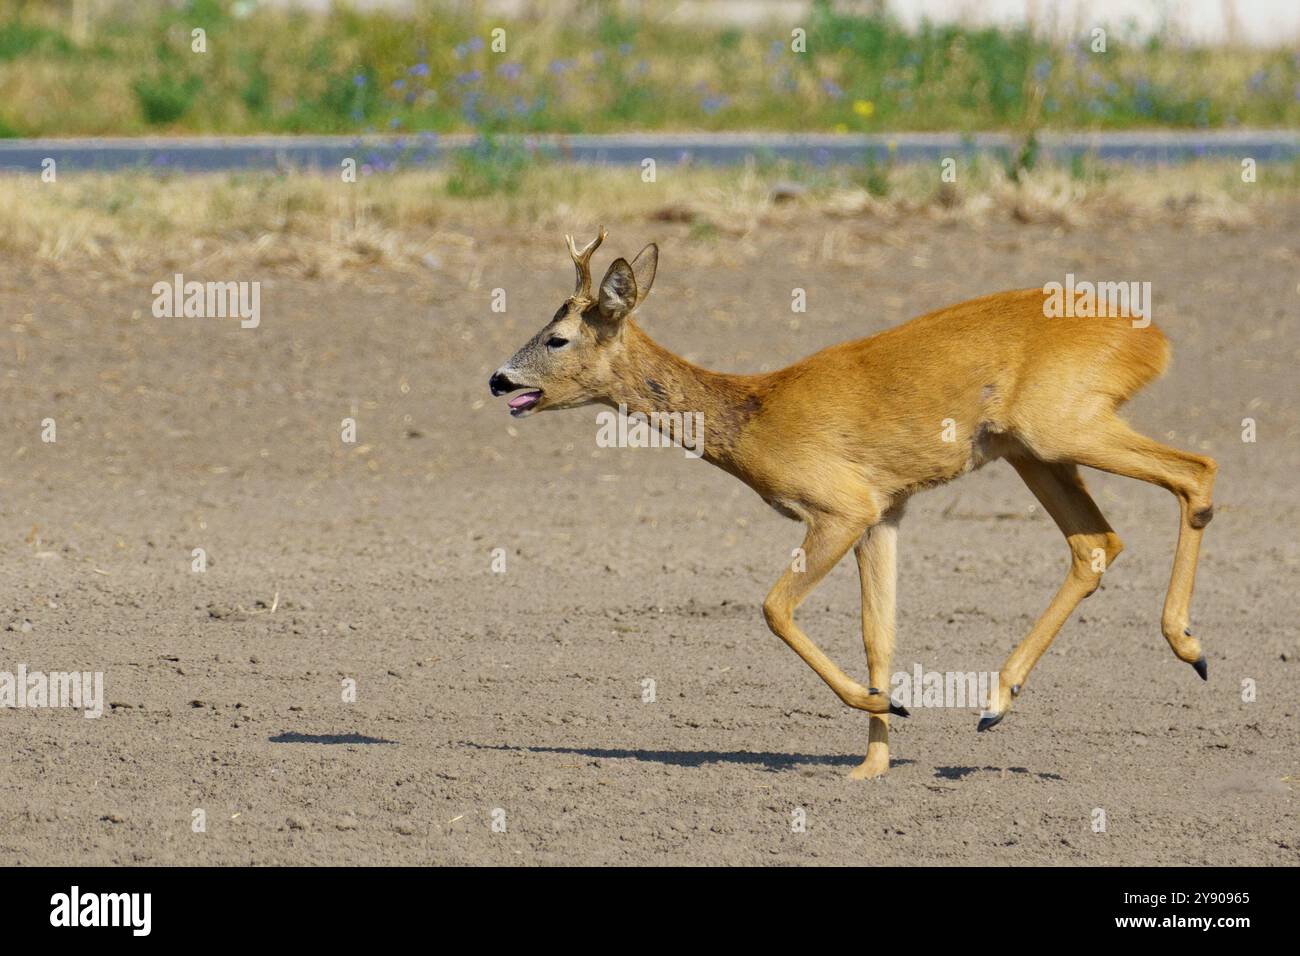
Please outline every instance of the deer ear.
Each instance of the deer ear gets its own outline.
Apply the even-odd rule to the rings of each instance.
[[[632,268],[624,258],[618,258],[609,267],[599,286],[598,305],[602,318],[615,322],[619,321],[634,309],[638,301],[637,292],[638,284]]]
[[[634,275],[637,293],[636,298],[636,307],[643,302],[650,291],[656,275],[658,256],[657,244],[651,243],[644,247],[631,264],[631,268]]]

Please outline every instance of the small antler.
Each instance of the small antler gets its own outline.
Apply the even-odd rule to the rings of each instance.
[[[592,255],[605,239],[607,234],[605,228],[601,226],[597,237],[593,240],[583,249],[579,251],[572,236],[566,234],[565,239],[571,256],[575,264],[576,274],[575,296],[585,298],[591,298],[591,287],[590,260]]]

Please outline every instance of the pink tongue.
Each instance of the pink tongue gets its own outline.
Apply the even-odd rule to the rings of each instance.
[[[534,391],[524,393],[509,400],[508,404],[510,408],[516,408],[526,407],[534,403],[540,396],[540,392]]]

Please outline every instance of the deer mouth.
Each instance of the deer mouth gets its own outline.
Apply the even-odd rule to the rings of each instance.
[[[517,392],[508,402],[511,416],[521,417],[529,413],[543,398],[543,390],[539,388],[529,388],[511,379],[508,373],[499,370],[490,377],[489,386],[492,396],[501,396]]]
[[[542,399],[543,392],[540,388],[523,392],[509,399],[508,404],[512,417],[521,417],[526,414]]]

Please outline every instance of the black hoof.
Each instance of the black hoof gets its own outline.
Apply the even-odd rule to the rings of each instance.
[[[986,715],[981,717],[977,726],[977,732],[983,732],[989,730],[1003,720],[1005,712],[993,715]]]
[[[1197,661],[1192,664],[1197,673],[1203,681],[1208,681],[1208,666],[1206,658],[1203,654]]]
[[[903,707],[894,703],[891,698],[889,709],[889,713],[905,718],[910,717],[910,713]],[[877,688],[869,687],[868,690],[871,695],[877,695],[881,693]]]

